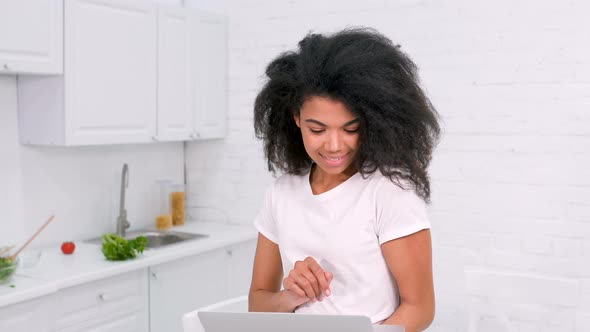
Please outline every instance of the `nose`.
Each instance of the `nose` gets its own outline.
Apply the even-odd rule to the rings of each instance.
[[[325,150],[329,152],[337,152],[341,150],[343,144],[341,135],[337,132],[334,131],[327,135],[327,140],[325,143]]]

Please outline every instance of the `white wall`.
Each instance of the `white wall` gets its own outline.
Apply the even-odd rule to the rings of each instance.
[[[511,323],[519,331],[590,331],[590,147],[590,46],[589,3],[581,0],[562,2],[548,1],[485,1],[481,0],[425,1],[324,1],[228,0],[219,5],[230,17],[229,136],[224,140],[190,144],[188,154],[192,217],[247,224],[253,220],[265,189],[271,180],[262,157],[261,144],[253,138],[252,107],[266,64],[280,52],[292,49],[308,31],[325,32],[336,31],[348,25],[364,25],[374,27],[401,45],[419,66],[424,85],[443,118],[444,133],[431,167],[433,193],[430,213],[433,225],[437,316],[431,331],[465,331],[471,303],[465,286],[464,267],[475,266],[495,271],[507,278],[495,278],[508,295],[523,283],[523,279],[510,273],[522,273],[525,286],[530,275],[538,280],[542,290],[527,289],[546,299],[524,306],[509,302],[502,305],[510,314]],[[485,318],[479,331],[493,331],[493,321]],[[483,287],[482,295],[496,295],[493,287]]]
[[[0,244],[22,244],[53,212],[57,219],[34,241],[33,246],[58,245],[65,240],[79,240],[99,236],[103,233],[115,231],[116,218],[118,214],[121,170],[123,163],[128,163],[130,174],[126,205],[132,228],[154,225],[152,202],[157,196],[155,181],[159,179],[170,179],[174,181],[183,181],[183,143],[80,147],[47,147],[21,146],[18,141],[17,118],[16,76],[0,75]]]

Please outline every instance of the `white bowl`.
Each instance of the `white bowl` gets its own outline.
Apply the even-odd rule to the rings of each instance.
[[[24,269],[29,268],[35,267],[39,262],[41,257],[42,252],[40,249],[30,248],[32,249],[27,249],[20,253],[19,257],[20,259],[20,267]]]

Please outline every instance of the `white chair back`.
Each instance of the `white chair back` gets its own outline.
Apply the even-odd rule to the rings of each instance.
[[[184,332],[205,332],[202,326],[198,317],[198,312],[203,311],[211,311],[234,312],[248,312],[248,295],[242,296],[226,300],[204,307],[195,310],[187,313],[183,315],[182,319]]]
[[[579,281],[560,278],[553,278],[523,273],[510,272],[466,267],[464,271],[467,293],[471,301],[469,308],[468,332],[488,332],[479,325],[485,317],[493,318],[501,325],[502,330],[493,327],[494,331],[515,332],[519,330],[510,318],[511,307],[515,305],[527,305],[539,308],[557,308],[557,310],[573,310],[577,305],[577,295],[574,289],[579,289]]]

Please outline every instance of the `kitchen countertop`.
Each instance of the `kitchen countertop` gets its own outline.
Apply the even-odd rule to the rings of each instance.
[[[56,284],[46,281],[17,275],[13,277],[12,281],[7,284],[0,285],[0,309],[4,306],[21,302],[57,292]],[[10,287],[14,284],[14,288]]]
[[[232,225],[210,222],[188,222],[184,225],[174,227],[170,230],[184,232],[205,234],[209,237],[176,244],[156,249],[145,250],[144,254],[135,259],[124,261],[107,261],[101,251],[101,245],[77,241],[75,252],[71,255],[63,255],[58,244],[42,249],[41,261],[35,267],[26,269],[19,269],[11,282],[0,286],[0,307],[32,299],[56,292],[59,290],[88,282],[106,278],[120,274],[220,248],[257,238],[257,232],[253,226],[243,225]]]

